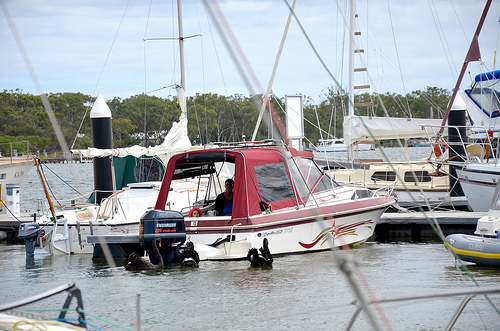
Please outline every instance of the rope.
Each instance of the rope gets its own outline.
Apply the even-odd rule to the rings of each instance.
[[[292,17],[292,14],[296,4],[296,0],[294,0],[287,20],[283,34],[278,52],[276,56],[275,61],[265,94],[265,99],[268,99],[271,92],[276,73],[278,66],[288,33]],[[259,114],[255,128],[252,136],[251,141],[255,141],[258,130],[262,119],[266,104],[267,103],[263,102]]]
[[[127,328],[116,323],[108,320],[104,318],[98,316],[83,309],[80,309],[79,312],[81,312],[85,314],[86,316],[90,316],[100,321],[106,322],[107,323],[111,325],[119,328],[125,330],[130,331],[134,331],[133,329]]]
[[[152,5],[152,0],[151,0],[149,6],[147,19],[143,37],[143,49],[144,71],[144,118],[143,122],[144,138],[144,147],[147,147],[146,141],[147,141],[146,129],[147,109],[147,72],[146,67],[147,69],[146,52],[146,36],[149,23]]]
[[[34,328],[31,329],[46,331],[44,330],[50,330],[50,327],[47,328],[46,326],[58,326],[71,329],[77,331],[82,329],[75,326],[72,326],[69,324],[57,321],[36,321],[20,320],[12,325],[13,329],[13,330],[17,331],[26,330],[26,326],[30,325]]]
[[[21,220],[18,218],[16,216],[8,207],[4,201],[3,205],[12,216],[20,223],[21,223]]]
[[[345,92],[340,83],[338,82],[329,69],[326,64],[321,57],[305,30],[298,18],[295,12],[290,5],[287,0],[284,0],[287,6],[293,15],[300,29],[303,33],[304,36],[307,40],[314,53],[320,62],[323,67],[327,72],[330,77],[335,83],[342,92],[345,93]]]
[[[50,328],[44,327],[47,325],[51,326],[55,325],[75,330],[81,330],[81,328],[67,322],[72,321],[82,322],[96,330],[105,330],[98,327],[86,320],[78,319],[72,318],[74,319],[55,319],[33,320],[21,320],[12,324],[13,329],[9,328],[5,329],[0,328],[0,330],[26,330],[25,326],[30,325],[38,330],[49,330]],[[128,328],[106,319],[98,316],[83,309],[28,309],[19,311],[15,311],[18,313],[31,312],[60,312],[64,311],[69,312],[83,313],[87,316],[90,316],[95,319],[123,330],[132,331],[132,329]],[[9,322],[0,320],[0,324],[8,324]],[[39,315],[39,318],[46,318],[42,315]],[[26,318],[28,317],[22,316],[19,318]]]
[[[67,182],[58,175],[48,167],[46,166],[45,166],[47,169],[59,179],[67,185],[77,193],[81,196],[83,196],[83,194],[81,193],[73,187]]]
[[[60,206],[59,200],[55,197],[55,195],[52,190],[49,184],[47,182],[47,187],[50,191],[50,192],[59,205]],[[40,168],[41,173],[42,171],[42,175],[45,179],[46,177],[44,173],[44,170],[41,166]]]
[[[219,67],[221,75],[222,80],[226,94],[228,94],[227,87],[224,75],[222,69],[221,63],[218,51],[218,49],[215,42],[214,35],[212,31],[212,25],[210,24],[211,20],[209,18],[208,20],[209,14],[207,11],[207,7],[205,6],[204,5],[205,10],[205,14],[207,18],[208,27],[210,32],[211,39],[215,50],[216,60],[217,58],[217,63]]]

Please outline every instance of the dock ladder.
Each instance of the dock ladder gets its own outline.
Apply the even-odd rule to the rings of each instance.
[[[67,220],[66,218],[60,218],[55,221],[55,223],[51,243],[52,247],[65,254],[69,255],[70,253],[69,231]],[[54,244],[59,241],[65,241],[66,250],[59,248]],[[62,235],[57,236],[57,231],[59,224],[63,225],[64,227],[64,234]]]

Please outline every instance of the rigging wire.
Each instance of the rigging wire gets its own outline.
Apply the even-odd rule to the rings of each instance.
[[[378,58],[379,56],[382,61],[382,63],[387,63],[391,68],[396,69],[398,65],[394,63],[391,58],[387,55],[380,49],[378,53]],[[441,116],[441,119],[444,115],[445,109],[444,110],[433,100],[429,97],[427,93],[422,94],[427,102],[432,106],[436,108]],[[409,76],[403,72],[402,71],[404,79],[412,85],[416,87],[417,86],[412,79],[413,78]],[[386,79],[386,84],[390,85],[389,86],[388,90],[395,90],[395,89],[392,85],[390,80]]]
[[[328,73],[334,82],[338,85],[338,81],[331,75],[331,73],[321,59],[318,53],[315,49],[311,42],[301,24],[299,22],[299,26],[309,43],[325,69]],[[430,218],[428,217],[429,224],[434,228],[440,237],[444,242],[444,236],[435,217]],[[380,150],[383,156],[388,162],[390,167],[394,170],[394,165],[390,161],[387,156],[383,149]],[[377,96],[387,117],[387,111],[377,91]],[[400,139],[397,140],[401,148],[402,148]],[[362,124],[366,126],[362,118],[360,116]],[[430,209],[428,201],[426,201],[426,206]],[[422,205],[418,210],[423,211]],[[298,22],[298,19],[294,12],[294,16]],[[372,80],[368,72],[368,76],[372,82]],[[375,138],[371,133],[371,137],[375,140]],[[402,181],[398,174],[398,180]],[[422,189],[420,186],[420,190],[422,194]],[[285,0],[289,8],[288,2]],[[350,99],[349,102],[353,102]],[[410,194],[413,198],[413,194]],[[353,34],[352,30],[350,33]],[[340,90],[342,88],[339,86]]]
[[[147,17],[146,23],[143,36],[143,47],[144,69],[144,118],[143,122],[144,142],[144,147],[147,147],[147,91],[147,68],[146,45],[146,37],[150,19],[152,6],[152,0],[150,0]]]
[[[225,77],[223,72],[220,58],[219,54],[218,49],[215,42],[214,35],[212,28],[211,21],[209,18],[209,12],[207,8],[207,5],[204,1],[204,6],[206,21],[207,19],[208,28],[210,33],[212,44],[214,48],[215,54],[219,68],[219,70],[226,95],[228,95],[228,92]],[[208,130],[208,120],[207,109],[206,98],[205,100],[205,143],[208,143],[210,140]]]
[[[211,17],[213,17],[215,24],[226,47],[245,85],[252,95],[255,95],[254,86],[255,86],[262,96],[264,94],[263,89],[258,79],[235,36],[219,6],[216,0],[204,0],[204,3]],[[277,129],[278,129],[280,137],[283,141],[288,141],[286,130],[281,120],[274,109],[268,98],[264,95],[264,100],[261,101],[269,104],[270,114]],[[244,68],[246,68],[248,75],[245,72]]]
[[[494,59],[493,64],[494,62],[493,69],[494,70],[495,70],[496,64],[496,60],[497,52],[499,44],[500,27],[500,20],[497,22],[499,23],[497,29],[497,40],[496,47],[494,53]]]
[[[130,3],[130,0],[128,0],[127,4],[123,13],[117,30],[113,39],[104,63],[93,91],[92,93],[92,97],[94,97],[98,86],[99,84],[105,69],[113,48],[122,24],[126,13],[127,13],[128,7]],[[73,149],[81,129],[89,111],[91,109],[90,104],[86,109],[86,110],[76,134],[73,142],[70,149]]]
[[[64,152],[67,159],[70,159],[70,152],[65,139],[47,95],[44,91],[40,82],[34,66],[33,65],[20,35],[7,7],[4,0],[0,0],[0,4],[7,20],[8,24],[23,58],[38,93],[41,99],[46,112],[53,127],[59,143]]]
[[[439,15],[437,13],[436,8],[432,5],[431,4],[430,0],[428,0],[429,7],[431,12],[436,29],[437,32],[445,55],[447,60],[451,75],[452,75],[454,82],[455,80],[456,82],[458,73],[456,67],[453,62],[453,58],[450,53],[449,49],[449,47],[447,52],[447,49],[445,39],[446,39],[444,33],[440,24],[438,24],[439,19]]]
[[[287,19],[277,55],[276,54],[275,60],[270,79],[269,80],[267,88],[265,92],[264,98],[269,98],[269,94],[271,93],[276,73],[278,66],[288,33],[292,17],[292,13],[294,9],[296,4],[296,0],[292,4],[290,12]],[[255,141],[256,137],[262,118],[266,105],[263,101],[259,114],[257,121],[251,140]]]
[[[83,194],[81,193],[67,182],[58,175],[48,167],[47,166],[43,166],[47,169],[54,175],[69,187],[81,196],[83,196]],[[54,197],[56,196],[54,195],[53,195]],[[42,171],[43,173],[43,168]]]
[[[203,38],[200,38],[201,59],[202,73],[202,79],[203,93],[205,96],[206,92],[205,67],[204,53]],[[200,138],[200,144],[202,135],[199,118],[196,100],[197,99],[193,98],[194,104],[194,109],[198,131],[198,135]],[[199,35],[202,36],[201,30],[200,14],[199,14],[197,2],[195,0],[194,5],[198,23]],[[205,101],[205,112],[206,110],[206,95],[204,99]]]
[[[406,104],[407,108],[405,109],[408,111],[408,115],[411,119],[412,116],[410,106],[407,98],[406,97],[406,88],[402,74],[402,70],[401,65],[398,48],[397,46],[396,39],[392,17],[389,1],[390,0],[387,0],[387,4],[389,16],[389,20],[390,22],[393,39],[396,55],[398,66],[402,84],[404,95],[405,101],[406,99]],[[401,108],[404,109],[406,108]]]

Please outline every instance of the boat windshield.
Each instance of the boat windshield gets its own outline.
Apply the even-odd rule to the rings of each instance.
[[[298,188],[303,187],[304,193],[299,188],[299,191],[302,197],[307,196],[309,190],[313,193],[317,193],[327,191],[331,191],[333,187],[340,187],[340,185],[334,181],[320,169],[314,161],[310,159],[306,158],[297,157],[295,160],[297,164],[300,174],[309,189],[306,188],[301,185],[297,185]]]
[[[488,117],[492,118],[500,116],[500,71],[496,72],[488,73],[491,75],[479,75],[476,77],[476,81],[471,88],[465,91],[474,102]]]

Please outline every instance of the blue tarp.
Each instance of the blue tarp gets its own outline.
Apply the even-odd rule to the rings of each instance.
[[[489,72],[478,74],[475,76],[475,80],[476,82],[485,81],[496,79],[500,79],[500,70],[496,70],[496,71]]]

